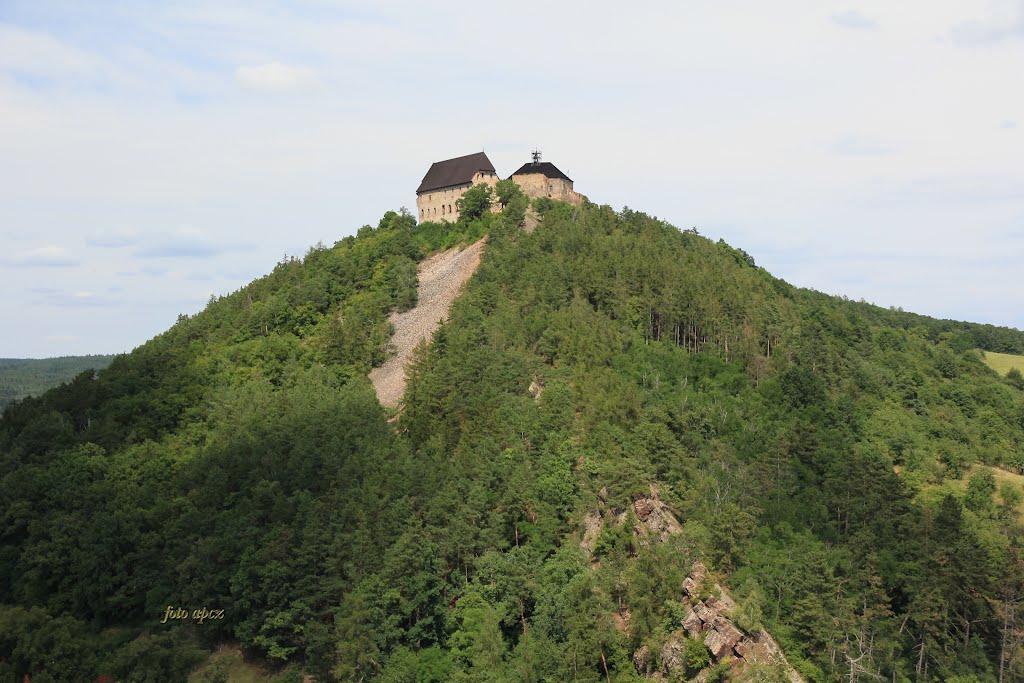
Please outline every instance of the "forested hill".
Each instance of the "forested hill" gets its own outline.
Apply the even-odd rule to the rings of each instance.
[[[417,224],[408,214],[388,213],[377,227],[280,263],[272,273],[192,315],[100,373],[8,407],[0,426],[0,679],[181,681],[220,644],[237,642],[281,680],[360,681],[640,681],[660,672],[677,681],[704,669],[707,680],[783,680],[778,666],[716,662],[700,640],[686,640],[685,657],[667,658],[687,616],[681,585],[695,558],[712,571],[702,596],[718,581],[736,598],[735,622],[750,633],[766,628],[807,681],[1024,681],[1021,492],[1008,473],[1024,471],[1024,389],[985,367],[972,349],[1020,352],[1024,337],[1019,331],[931,319],[797,289],[765,272],[742,251],[633,211],[538,201],[539,226],[523,232],[523,200],[504,188],[500,215],[463,206],[459,225]],[[388,313],[415,305],[417,264],[428,252],[489,235],[481,265],[444,325],[410,368],[404,408],[394,416],[379,405],[365,374],[388,356]],[[653,483],[681,526],[663,542],[644,535],[632,502],[650,494]],[[604,510],[594,543],[582,545],[584,524]],[[224,672],[208,665],[192,679],[221,680]],[[199,623],[190,610],[218,611]]]
[[[113,359],[113,355],[90,355],[86,356],[72,356],[38,359],[0,359],[0,409],[14,401],[29,396],[38,396],[47,390],[70,380],[80,373],[91,370],[100,370],[108,366]]]

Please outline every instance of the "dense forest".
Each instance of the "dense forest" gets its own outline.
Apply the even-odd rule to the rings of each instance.
[[[744,251],[631,210],[537,200],[538,226],[524,232],[524,199],[502,186],[500,214],[470,193],[458,224],[417,223],[403,210],[334,244],[279,263],[269,275],[209,305],[100,372],[7,407],[0,428],[0,679],[182,681],[220,643],[235,642],[286,680],[414,682],[448,681],[644,681],[632,655],[646,645],[655,656],[681,623],[681,581],[696,558],[733,594],[746,627],[768,629],[806,681],[952,681],[981,683],[1024,680],[1024,561],[1020,507],[1024,492],[992,473],[1024,473],[1024,388],[984,367],[975,349],[1022,353],[1024,332],[934,319],[796,288],[760,269]],[[388,313],[416,305],[416,265],[431,251],[488,237],[482,263],[431,345],[421,347],[410,370],[404,407],[392,413],[380,407],[365,374],[388,356]],[[654,484],[682,527],[665,542],[640,542],[632,503]],[[786,680],[777,666],[749,666],[739,673],[711,666],[705,680]],[[622,514],[622,524],[605,523],[591,553],[581,547],[585,518],[600,507]],[[710,664],[700,646],[688,651],[683,679]]]
[[[30,396],[37,396],[62,383],[69,381],[79,374],[88,370],[101,370],[109,365],[113,359],[113,355],[90,355],[86,356],[72,356],[41,359],[0,359],[0,409],[16,400]]]

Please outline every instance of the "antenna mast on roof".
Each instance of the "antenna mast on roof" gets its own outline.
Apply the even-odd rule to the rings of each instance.
[[[531,152],[533,162],[533,165],[539,165],[541,162],[541,150],[536,149]]]

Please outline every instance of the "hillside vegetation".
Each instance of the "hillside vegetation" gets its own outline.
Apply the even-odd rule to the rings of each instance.
[[[465,210],[459,225],[417,224],[408,214],[387,213],[378,226],[279,264],[270,275],[216,301],[99,373],[7,408],[0,426],[0,672],[46,680],[95,679],[181,681],[221,643],[234,641],[293,681],[304,671],[323,681],[636,681],[664,666],[662,645],[682,628],[681,581],[699,557],[738,600],[737,625],[769,630],[807,681],[1008,681],[1024,679],[1021,624],[1024,561],[1015,509],[1022,493],[977,464],[1024,472],[1024,390],[987,369],[973,349],[1021,353],[1024,334],[1010,329],[937,320],[794,288],[758,267],[743,251],[634,211],[538,201],[538,228],[522,232],[523,199],[509,196],[500,215]],[[400,417],[391,425],[365,375],[389,357],[387,315],[415,305],[417,263],[434,250],[486,235],[489,243],[478,270],[430,345],[415,353]],[[632,502],[653,490],[681,523],[665,542],[642,542]],[[585,518],[600,507],[620,515],[621,525],[603,527],[591,551],[581,547]],[[751,665],[738,674],[712,666],[708,679],[780,680],[781,670]],[[224,610],[221,619],[161,621],[169,608]],[[712,664],[698,640],[675,679]],[[647,645],[650,666],[635,666],[632,655]]]
[[[109,365],[115,356],[109,355],[90,355],[88,356],[74,356],[39,359],[0,359],[0,409],[16,400],[30,396],[37,396],[58,385],[69,381],[82,372],[101,370]]]

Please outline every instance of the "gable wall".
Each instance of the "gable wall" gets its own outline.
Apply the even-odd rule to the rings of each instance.
[[[581,204],[585,198],[573,190],[573,182],[560,178],[549,178],[541,173],[532,173],[528,174],[521,174],[512,176],[512,180],[521,188],[528,197],[532,198],[547,197],[557,200],[564,201],[577,205]]]
[[[423,193],[417,196],[417,218],[419,222],[430,221],[441,221],[454,222],[458,220],[459,214],[456,201],[473,185],[484,183],[494,187],[499,179],[497,175],[489,172],[477,172],[470,183]]]

